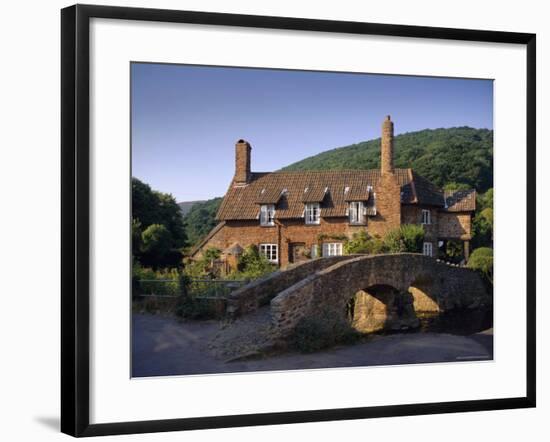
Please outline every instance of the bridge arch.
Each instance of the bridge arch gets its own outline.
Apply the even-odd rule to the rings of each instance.
[[[427,309],[439,311],[442,305],[459,305],[463,304],[462,292],[487,300],[488,296],[479,275],[471,270],[447,265],[431,258],[416,254],[391,254],[357,257],[342,261],[323,269],[280,292],[271,302],[271,310],[274,327],[282,334],[290,332],[300,319],[307,316],[324,315],[328,310],[349,320],[350,300],[354,299],[352,324],[363,330],[386,328],[397,329],[418,326],[417,310]],[[361,309],[379,316],[378,319],[363,320],[361,325]]]

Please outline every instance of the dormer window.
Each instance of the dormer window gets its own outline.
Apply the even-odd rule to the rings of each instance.
[[[349,224],[365,224],[365,218],[366,220],[365,213],[366,209],[364,203],[360,201],[354,201],[349,203]]]
[[[306,204],[305,205],[305,223],[308,224],[320,224],[320,204],[318,203],[308,203]]]
[[[431,224],[431,214],[430,210],[422,210],[422,223],[423,225],[427,225]]]
[[[275,206],[272,204],[268,204],[264,205],[260,205],[260,225],[265,226],[273,226],[274,224],[275,212]]]

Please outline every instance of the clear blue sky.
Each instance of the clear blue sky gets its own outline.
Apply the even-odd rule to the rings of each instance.
[[[132,175],[149,184],[152,188],[174,195],[178,202],[223,196],[234,173],[234,143],[242,137],[252,144],[252,171],[271,171],[326,150],[379,137],[383,117],[389,113],[394,121],[396,134],[430,128],[465,126],[493,129],[493,86],[491,80],[477,80],[255,69],[136,63],[132,67]]]

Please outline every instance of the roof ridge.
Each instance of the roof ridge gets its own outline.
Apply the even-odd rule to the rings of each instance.
[[[250,172],[256,174],[273,174],[275,173],[280,174],[289,173],[287,174],[310,173],[325,173],[330,172],[334,173],[339,172],[337,173],[346,172],[379,172],[380,174],[380,169],[327,169],[305,170],[292,170],[288,171],[284,170],[280,170],[269,172]],[[411,168],[394,168],[394,170],[405,171]]]

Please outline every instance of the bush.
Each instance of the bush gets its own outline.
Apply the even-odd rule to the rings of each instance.
[[[422,226],[413,224],[403,224],[402,226],[387,233],[384,239],[384,246],[387,252],[392,253],[399,253],[403,252],[416,253],[422,253],[422,246],[424,238],[424,231]]]
[[[345,318],[337,315],[333,312],[328,311],[324,311],[314,316],[302,318],[298,323],[294,330],[290,340],[291,345],[296,349],[302,352],[307,353],[318,351],[339,344],[348,344],[354,342],[359,338],[360,334],[355,330],[351,326]]]
[[[197,279],[210,278],[214,276],[212,270],[212,262],[219,258],[221,256],[221,252],[218,248],[211,247],[204,251],[201,258],[189,262],[185,265],[184,272],[188,277]]]
[[[132,279],[133,296],[142,295],[150,295],[177,296],[186,293],[186,280],[182,278],[182,274],[178,269],[170,268],[156,270],[142,267],[139,263],[135,262],[133,266]]]
[[[276,270],[276,266],[267,260],[264,256],[260,255],[257,246],[251,245],[245,249],[239,259],[238,266],[238,271],[229,276],[230,279],[241,279],[250,280],[257,279],[270,273]]]
[[[384,242],[377,236],[373,237],[369,236],[366,231],[361,231],[357,233],[354,233],[352,239],[348,241],[344,244],[344,252],[347,254],[358,254],[362,253],[367,254],[376,254],[385,253],[386,250]]]
[[[486,277],[491,284],[493,283],[493,249],[488,247],[482,247],[474,250],[470,256],[467,266],[472,269],[479,271]]]

